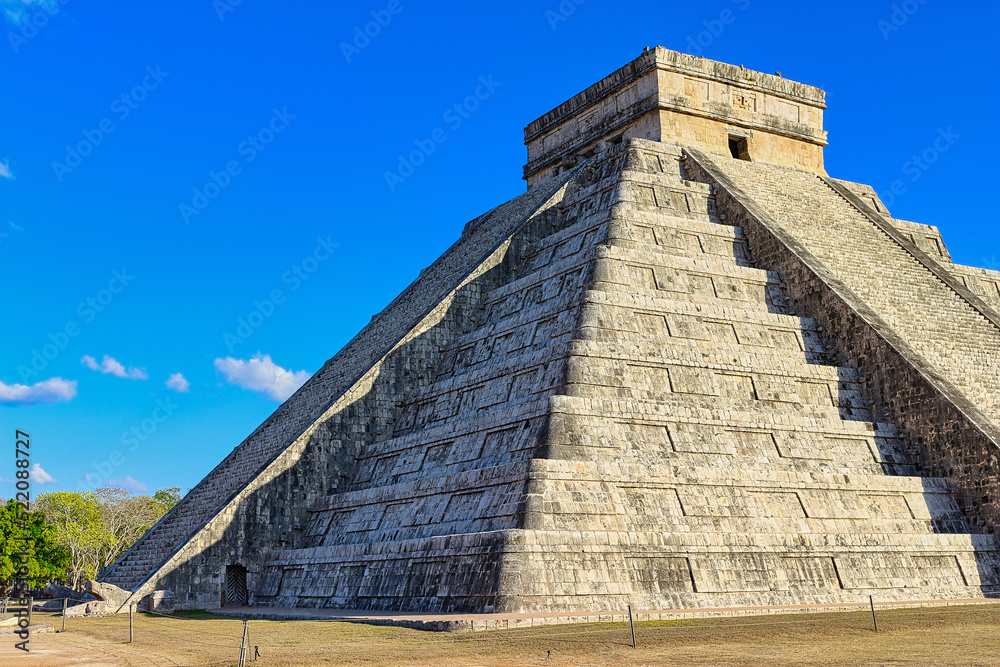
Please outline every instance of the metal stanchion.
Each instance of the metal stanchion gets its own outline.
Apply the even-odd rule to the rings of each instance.
[[[631,605],[628,603],[628,611],[629,623],[631,632],[632,644],[633,648],[636,648],[636,642],[635,633],[632,615]]]
[[[243,621],[243,634],[241,639],[241,643],[239,656],[238,667],[246,667],[246,661],[248,650],[249,628],[247,619]]]

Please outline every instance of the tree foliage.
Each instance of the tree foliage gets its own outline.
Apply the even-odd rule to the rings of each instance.
[[[94,492],[58,492],[39,495],[36,505],[54,527],[57,542],[65,547],[71,556],[67,580],[72,587],[77,587],[82,579],[94,579],[101,569],[112,564],[167,512],[180,500],[179,488],[175,487],[160,490],[152,495],[135,495],[123,489],[112,487],[103,487]]]
[[[57,541],[69,551],[72,558],[65,578],[71,587],[76,588],[81,579],[94,578],[97,573],[98,551],[103,540],[102,533],[103,519],[100,504],[95,494],[90,492],[67,492],[63,491],[39,495],[36,505],[53,526]]]
[[[14,500],[10,500],[0,508],[0,588],[4,595],[23,592],[14,590],[16,582],[23,582],[27,587],[36,588],[54,579],[65,577],[72,558],[70,552],[60,544],[56,529],[47,522],[43,513],[39,511],[27,512],[21,504]]]

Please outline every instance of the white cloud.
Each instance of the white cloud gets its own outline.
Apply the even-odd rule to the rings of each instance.
[[[56,377],[33,385],[15,384],[10,385],[0,382],[0,404],[20,404],[53,403],[72,400],[76,395],[77,381],[70,381]]]
[[[122,364],[108,355],[104,355],[102,360],[99,364],[95,358],[89,355],[85,355],[81,358],[81,362],[91,370],[116,376],[121,378],[137,380],[144,380],[148,379],[148,373],[143,369],[132,367],[127,368]]]
[[[186,393],[189,391],[190,385],[189,381],[182,375],[184,374],[178,372],[170,375],[166,382],[168,388],[181,393]]]
[[[11,179],[15,178],[9,166],[9,162],[0,161],[0,178]]]
[[[215,359],[214,363],[217,370],[225,376],[226,381],[244,388],[262,393],[277,401],[283,401],[293,394],[311,375],[306,371],[290,371],[275,364],[269,355],[264,355],[259,352],[249,360],[236,359],[231,357]]]
[[[44,470],[39,463],[35,463],[29,470],[29,478],[35,483],[40,485],[56,483],[56,479]]]
[[[8,22],[16,26],[23,24],[29,17],[33,13],[40,10],[45,12],[51,16],[59,12],[58,0],[0,0],[0,7],[6,17]]]
[[[136,480],[130,476],[126,476],[123,480],[108,479],[107,486],[118,487],[134,493],[143,493],[148,491],[148,487],[144,484]]]

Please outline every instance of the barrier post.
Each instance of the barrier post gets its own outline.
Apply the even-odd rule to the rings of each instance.
[[[238,663],[238,667],[246,667],[247,648],[248,640],[248,634],[249,630],[248,625],[248,620],[243,620],[243,632],[241,640],[240,650]]]
[[[636,642],[635,633],[632,615],[631,605],[628,603],[628,612],[629,622],[631,633],[632,643],[632,647],[636,649]]]

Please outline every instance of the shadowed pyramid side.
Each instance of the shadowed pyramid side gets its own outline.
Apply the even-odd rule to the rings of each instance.
[[[260,563],[269,550],[294,545],[306,521],[306,508],[326,494],[344,489],[351,478],[358,452],[365,444],[385,433],[397,402],[407,391],[426,383],[430,367],[438,362],[441,348],[473,326],[484,290],[510,279],[507,255],[512,236],[526,226],[542,228],[552,224],[555,204],[572,171],[550,181],[468,223],[462,237],[240,445],[108,570],[99,579],[133,591],[136,599],[157,588],[176,590],[179,608],[213,608],[223,603],[225,567],[239,564],[247,569],[249,589],[255,585]]]
[[[311,508],[312,515],[300,548],[274,554],[255,592],[255,603],[276,606],[306,606],[483,611],[507,607],[509,550],[521,539],[536,464],[545,455],[551,400],[565,385],[568,348],[576,333],[598,243],[604,237],[625,151],[586,164],[570,182],[557,208],[557,223],[546,229],[521,236],[510,281],[485,293],[479,326],[447,346],[433,381],[407,395],[394,416],[392,434],[360,451],[356,472],[346,491],[324,498]]]

